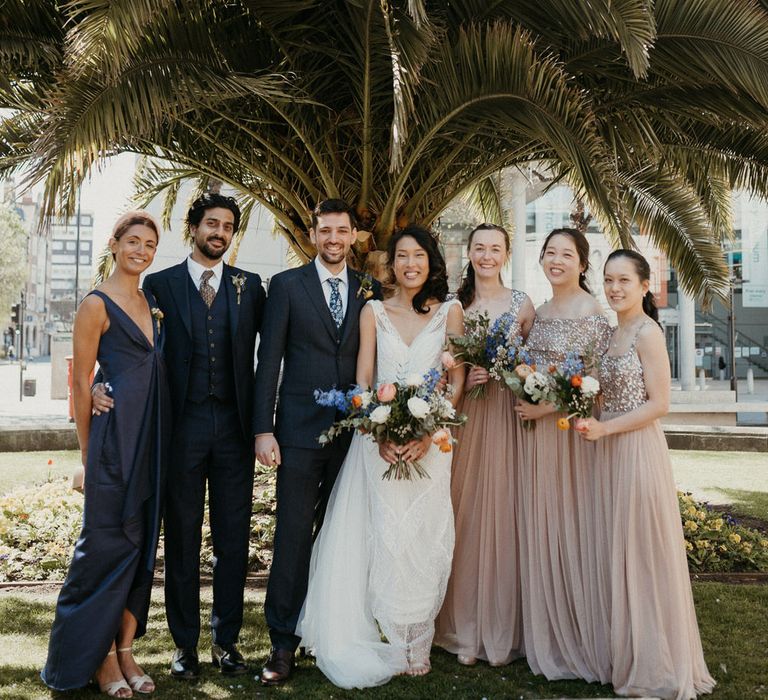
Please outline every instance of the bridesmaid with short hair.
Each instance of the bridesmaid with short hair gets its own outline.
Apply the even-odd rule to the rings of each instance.
[[[604,682],[609,681],[607,609],[600,597],[599,579],[606,572],[593,564],[597,559],[593,537],[598,497],[594,490],[595,448],[572,431],[558,429],[556,407],[549,403],[533,404],[520,402],[515,409],[523,419],[535,421],[534,430],[522,432],[524,458],[521,462],[517,504],[525,654],[532,671],[551,680],[573,678]],[[552,298],[540,306],[526,344],[533,360],[541,371],[563,362],[569,352],[599,357],[607,347],[611,327],[585,281],[589,265],[589,244],[584,234],[572,228],[554,229],[544,241],[539,258],[552,290]]]
[[[519,460],[520,423],[514,412],[516,397],[496,381],[491,381],[487,369],[474,366],[468,370],[465,391],[483,383],[487,385],[485,398],[474,399],[464,395],[459,411],[469,416],[466,425],[458,429],[456,449],[452,467],[451,488],[456,534],[452,571],[444,604],[437,621],[436,644],[457,655],[460,664],[470,665],[481,659],[497,667],[522,656],[522,622],[515,494]],[[492,322],[506,314],[509,321],[509,335],[527,337],[535,315],[533,304],[525,293],[504,287],[500,274],[510,255],[510,237],[502,227],[492,224],[481,224],[470,235],[467,247],[470,264],[457,295],[467,314],[487,314]]]
[[[666,441],[658,419],[669,411],[670,368],[664,335],[656,320],[658,316],[650,288],[650,268],[644,257],[632,250],[616,250],[607,258],[604,269],[604,289],[610,306],[617,313],[618,324],[598,371],[605,402],[600,420],[589,418],[576,425],[585,441],[597,441],[597,489],[603,495],[602,526],[594,533],[610,572],[604,596],[609,603],[611,624],[610,653],[613,686],[618,694],[690,700],[703,693],[710,693],[715,685],[704,660],[693,603],[677,497]]]

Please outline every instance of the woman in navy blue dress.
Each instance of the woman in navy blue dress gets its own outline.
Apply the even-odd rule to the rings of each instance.
[[[73,393],[77,433],[85,469],[83,525],[65,583],[60,593],[49,644],[48,659],[41,676],[47,685],[59,691],[82,687],[93,678],[103,693],[120,698],[154,691],[155,685],[133,659],[132,641],[145,633],[161,514],[163,430],[168,431],[168,392],[162,355],[162,315],[153,299],[139,288],[139,277],[154,260],[159,234],[158,225],[147,212],[133,210],[118,219],[109,243],[116,264],[113,274],[82,301],[76,316],[73,337]],[[99,415],[92,413],[90,375],[96,360],[115,400],[115,408]]]

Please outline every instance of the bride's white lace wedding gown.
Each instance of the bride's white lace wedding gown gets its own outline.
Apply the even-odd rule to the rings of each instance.
[[[451,453],[441,453],[434,444],[421,461],[430,478],[385,481],[381,478],[388,465],[379,457],[377,445],[368,438],[356,433],[329,501],[325,521],[313,548],[308,591],[296,633],[316,657],[317,666],[336,685],[345,688],[378,686],[410,667],[428,665],[436,616],[442,604],[451,567],[454,538],[453,513],[450,498]],[[376,320],[377,342],[376,383],[402,381],[409,375],[438,368],[445,340],[448,310],[456,301],[444,302],[410,345],[405,344],[379,301],[371,301]]]

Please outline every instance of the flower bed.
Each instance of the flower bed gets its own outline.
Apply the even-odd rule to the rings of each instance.
[[[63,580],[68,567],[74,543],[80,530],[83,500],[81,495],[70,490],[68,478],[60,478],[36,485],[19,487],[0,499],[0,582],[25,580],[30,581]],[[690,572],[768,572],[768,533],[741,526],[729,515],[711,509],[705,504],[695,501],[690,494],[680,493],[679,502]],[[249,560],[249,570],[253,572],[268,569],[271,563],[275,521],[275,475],[274,470],[257,465],[255,481]],[[203,545],[201,555],[201,569],[203,573],[211,573],[213,555],[207,511],[203,527]],[[162,567],[162,536],[157,567]]]
[[[60,581],[65,577],[72,554],[72,549],[81,528],[83,497],[70,489],[70,479],[62,477],[39,484],[19,487],[0,498],[0,582],[19,581]],[[257,465],[255,481],[249,557],[249,570],[253,572],[270,568],[274,533],[275,491],[275,471]],[[206,508],[201,555],[201,572],[211,574],[213,555],[208,513]],[[158,557],[158,569],[162,568],[163,539],[161,535]]]
[[[742,526],[730,515],[710,509],[706,504],[695,501],[689,493],[679,493],[678,497],[685,538],[685,544],[688,560],[689,570],[693,572],[768,572],[768,533]]]

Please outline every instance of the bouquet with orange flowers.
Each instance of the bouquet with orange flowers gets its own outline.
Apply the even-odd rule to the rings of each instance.
[[[555,386],[551,376],[537,370],[536,366],[532,361],[524,347],[519,347],[515,355],[515,364],[513,368],[503,371],[502,376],[507,387],[520,399],[532,404],[537,404],[546,401],[555,403],[556,398],[554,391]],[[535,425],[534,421],[523,420],[522,425],[527,429],[532,429]]]
[[[594,404],[600,390],[599,380],[588,374],[588,367],[583,358],[575,353],[568,353],[563,363],[551,372],[555,388],[555,402],[560,410],[565,412],[569,415],[558,419],[558,427],[563,430],[567,430],[570,426],[570,418],[586,418],[592,415]]]
[[[346,414],[346,418],[337,421],[317,438],[320,444],[326,444],[348,429],[357,430],[368,436],[378,444],[390,442],[401,446],[430,434],[433,442],[443,453],[452,451],[453,440],[448,427],[462,425],[466,420],[466,416],[458,413],[449,399],[452,389],[449,384],[443,389],[440,383],[440,373],[436,370],[429,370],[424,376],[415,374],[405,378],[402,382],[380,384],[374,391],[355,386],[346,393],[336,389],[325,391],[315,390],[315,399],[318,404],[333,407]],[[399,459],[382,474],[383,479],[412,479],[414,473],[421,478],[430,476],[418,461],[410,462]]]

